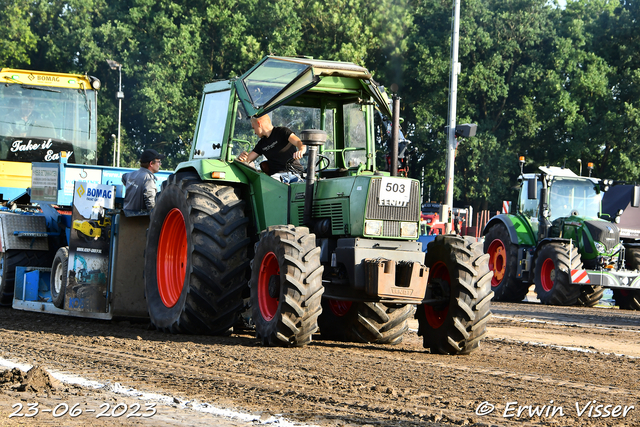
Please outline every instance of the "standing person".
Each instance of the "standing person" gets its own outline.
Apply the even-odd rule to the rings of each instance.
[[[288,172],[287,167],[287,161],[294,159],[292,165],[293,169],[299,174],[303,173],[303,168],[299,161],[306,151],[306,147],[298,137],[294,134],[292,130],[286,127],[274,127],[269,116],[265,115],[258,118],[254,117],[251,118],[251,124],[255,134],[260,138],[253,150],[249,153],[243,152],[237,156],[238,160],[244,162],[250,162],[256,159],[260,155],[265,155],[267,158],[267,169],[265,172],[276,179]]]
[[[126,190],[123,208],[127,210],[152,210],[155,206],[157,189],[156,184],[156,178],[154,174],[160,171],[161,161],[165,156],[152,149],[146,149],[142,154],[140,158],[140,169],[123,175],[122,180]]]

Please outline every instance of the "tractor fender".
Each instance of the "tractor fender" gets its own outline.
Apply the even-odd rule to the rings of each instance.
[[[519,215],[504,214],[500,214],[491,218],[483,230],[483,235],[486,235],[491,228],[499,224],[503,224],[507,228],[510,238],[511,243],[519,246],[536,247],[536,238],[534,233],[528,220]]]
[[[174,173],[185,172],[194,172],[198,174],[203,181],[209,181],[222,182],[232,184],[249,184],[248,174],[253,169],[238,162],[227,162],[215,159],[197,159],[180,163],[176,168]]]
[[[505,226],[508,231],[511,243],[515,244],[519,244],[518,234],[517,233],[514,225],[509,215],[505,214],[500,214],[491,218],[484,228],[482,232],[483,236],[487,234],[490,229],[494,226],[501,223]]]

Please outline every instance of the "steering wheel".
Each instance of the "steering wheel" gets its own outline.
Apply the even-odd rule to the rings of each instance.
[[[326,170],[330,165],[330,160],[328,157],[321,154],[318,154],[318,159],[315,166],[318,172]],[[326,164],[323,168],[323,163],[327,163]]]

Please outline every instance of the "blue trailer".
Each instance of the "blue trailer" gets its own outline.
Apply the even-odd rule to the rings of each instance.
[[[146,230],[149,222],[148,211],[126,212],[121,209],[124,196],[122,175],[136,169],[66,163],[63,157],[59,163],[32,163],[32,184],[29,189],[32,205],[18,209],[0,209],[0,305],[10,305],[17,309],[75,316],[108,319],[115,317],[147,317],[142,274]],[[101,210],[100,218],[74,221],[79,208],[74,205],[74,188],[80,193],[94,186],[113,189],[113,205]],[[158,189],[171,172],[161,171],[156,174]],[[74,295],[64,295],[67,284]]]

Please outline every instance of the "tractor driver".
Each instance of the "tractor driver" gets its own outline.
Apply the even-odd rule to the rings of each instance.
[[[15,136],[21,137],[25,137],[29,131],[34,121],[38,118],[36,113],[34,109],[35,105],[35,101],[30,98],[21,98],[21,106],[19,111],[18,116],[14,123],[14,129]]]
[[[292,130],[286,127],[274,127],[268,114],[263,116],[251,118],[251,124],[255,134],[260,138],[253,150],[249,153],[243,151],[237,157],[238,160],[244,162],[251,162],[256,159],[259,155],[264,155],[267,157],[266,168],[262,164],[263,171],[274,178],[280,179],[284,182],[295,182],[296,179],[287,174],[292,171],[287,170],[287,162],[293,158],[291,166],[297,174],[303,173],[303,168],[299,161],[306,151],[306,147],[298,137],[294,134]]]
[[[140,168],[136,171],[125,174],[121,177],[126,189],[123,209],[136,211],[153,209],[155,205],[157,191],[155,174],[160,170],[161,161],[165,156],[152,149],[146,149],[142,154],[140,158]]]

